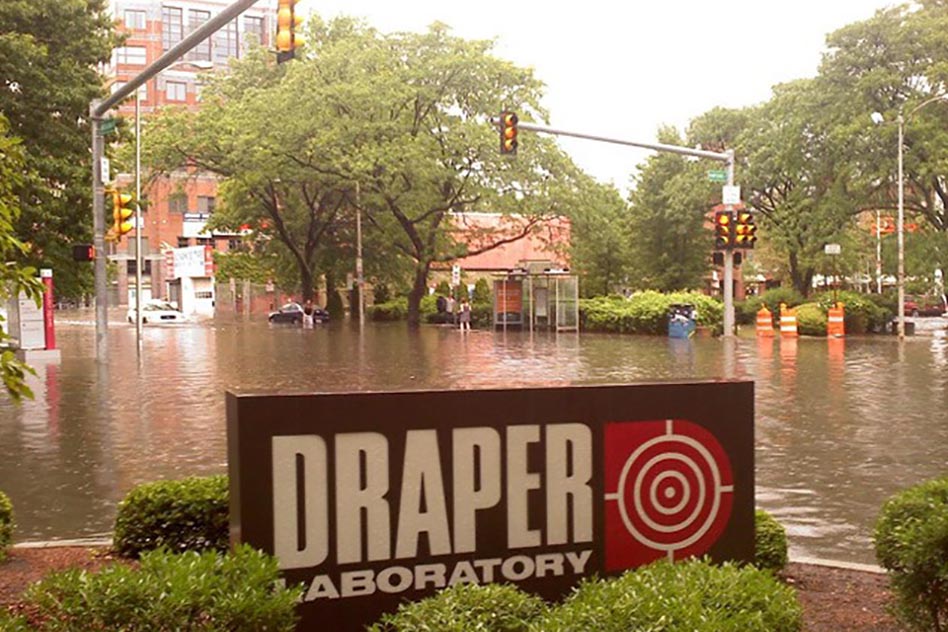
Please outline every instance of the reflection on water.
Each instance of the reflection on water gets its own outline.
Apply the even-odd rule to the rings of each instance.
[[[402,324],[368,326],[362,336],[346,322],[309,330],[230,321],[144,330],[144,362],[138,367],[134,328],[116,322],[110,330],[110,365],[104,370],[94,360],[94,327],[76,315],[56,333],[64,354],[60,365],[39,366],[31,383],[37,398],[18,407],[0,399],[0,487],[14,500],[20,540],[100,535],[110,531],[116,502],[135,484],[156,479],[223,472],[226,468],[224,391],[291,392],[433,388],[437,389],[630,382],[642,380],[733,377],[756,380],[757,501],[788,527],[794,554],[872,563],[871,530],[882,500],[901,488],[946,472],[948,461],[948,341],[943,332],[908,339],[901,347],[894,338],[692,340],[598,335],[460,332],[437,327],[409,333]]]

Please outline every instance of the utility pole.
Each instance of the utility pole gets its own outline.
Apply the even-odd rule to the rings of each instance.
[[[107,342],[107,288],[105,241],[105,224],[102,181],[101,160],[104,154],[104,143],[100,133],[100,123],[103,116],[112,108],[120,103],[151,78],[172,64],[254,4],[257,0],[237,0],[198,28],[170,49],[140,73],[119,87],[114,93],[104,100],[94,100],[90,105],[90,116],[92,132],[93,210],[94,245],[96,250],[96,258],[94,262],[96,315],[96,357],[98,362],[107,362],[108,347]]]
[[[356,197],[356,236],[357,242],[356,265],[356,270],[358,293],[359,317],[360,331],[364,327],[365,319],[364,281],[363,264],[362,239],[361,218],[361,206],[360,185],[357,181],[355,193]]]
[[[724,330],[723,335],[728,338],[735,335],[735,324],[733,282],[734,252],[733,248],[727,248],[723,251],[724,257],[724,277],[723,281],[724,285],[723,291],[724,307],[723,324]],[[730,149],[726,152],[727,186],[734,186],[734,151]],[[725,211],[733,211],[733,205],[725,204]]]

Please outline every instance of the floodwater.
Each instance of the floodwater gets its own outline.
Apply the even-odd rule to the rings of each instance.
[[[843,340],[698,339],[683,341],[652,337],[475,331],[465,336],[452,329],[429,327],[410,333],[403,324],[367,325],[362,335],[348,322],[306,330],[238,320],[144,328],[142,365],[136,357],[135,330],[113,312],[109,335],[110,361],[104,370],[95,363],[92,312],[58,312],[57,341],[62,351],[62,362],[37,367],[37,377],[30,380],[37,398],[18,406],[0,395],[0,486],[15,503],[18,541],[102,536],[111,530],[117,502],[137,483],[161,479],[226,472],[224,392],[291,392],[621,383],[661,379],[742,378],[756,381],[756,480],[758,505],[772,512],[789,530],[792,555],[872,563],[872,529],[882,502],[899,489],[948,472],[948,340],[942,319],[929,319],[929,332],[899,343],[894,337],[850,337]]]

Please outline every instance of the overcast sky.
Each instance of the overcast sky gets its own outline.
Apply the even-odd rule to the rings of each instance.
[[[341,13],[362,17],[381,31],[422,31],[434,21],[445,22],[460,36],[473,39],[496,39],[496,55],[533,68],[547,86],[544,102],[553,127],[654,143],[658,127],[667,123],[682,129],[694,117],[716,106],[739,107],[766,101],[774,84],[798,78],[814,76],[825,48],[825,35],[850,23],[871,17],[876,10],[896,3],[880,0],[757,0],[679,1],[589,0],[560,3],[430,0],[303,0],[299,6],[307,13],[314,10],[328,18]],[[598,179],[625,189],[634,166],[646,158],[647,151],[563,138],[560,143],[581,167]],[[529,133],[520,138],[521,151],[529,151]]]

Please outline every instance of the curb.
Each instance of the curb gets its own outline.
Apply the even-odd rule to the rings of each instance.
[[[790,558],[790,563],[794,563],[820,566],[845,570],[857,571],[878,574],[886,574],[885,570],[877,565],[822,559],[818,558],[800,557],[795,556]]]
[[[44,541],[30,541],[17,543],[13,544],[12,548],[17,549],[35,549],[65,547],[111,547],[113,542],[111,538],[107,537],[91,537],[87,538],[69,539]]]

